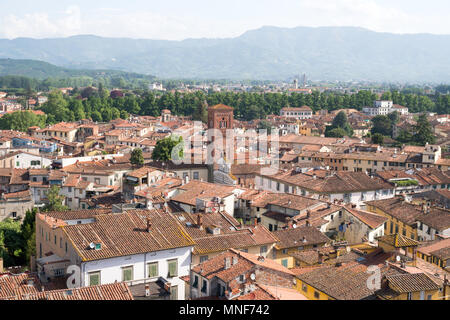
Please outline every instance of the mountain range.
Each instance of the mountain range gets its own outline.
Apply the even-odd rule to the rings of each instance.
[[[293,28],[264,27],[243,33],[240,37],[220,39],[188,39],[181,41],[157,40],[122,38],[109,38],[87,35],[76,36],[65,38],[43,39],[18,38],[12,40],[0,39],[0,58],[23,59],[32,59],[48,62],[64,68],[77,69],[110,69],[152,75],[163,78],[286,80],[305,72],[310,80],[360,80],[394,82],[434,82],[438,83],[450,81],[450,35],[380,33],[357,27],[299,27]]]
[[[0,59],[0,76],[12,75],[19,76],[23,76],[40,80],[48,78],[53,78],[62,79],[80,77],[89,77],[94,79],[107,78],[141,79],[150,80],[148,81],[155,80],[153,76],[134,73],[117,70],[89,69],[77,69],[61,67],[42,61],[26,59],[9,59]]]

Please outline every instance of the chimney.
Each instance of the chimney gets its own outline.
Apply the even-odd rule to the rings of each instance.
[[[293,220],[290,218],[289,218],[287,223],[288,229],[292,229],[293,227]]]
[[[302,242],[305,243],[307,242],[305,235],[302,239]]]
[[[320,252],[318,252],[318,264],[323,264],[323,254]]]
[[[306,217],[308,220],[311,216],[311,211],[309,210],[308,209],[306,213]]]
[[[257,226],[258,224],[258,218],[254,218],[254,225]]]
[[[149,284],[146,284],[145,287],[145,296],[148,297],[150,296],[150,288]]]
[[[3,268],[3,258],[0,258],[0,273],[3,273],[4,269]]]
[[[151,221],[151,219],[149,218],[147,218],[147,225],[146,230],[149,234],[151,230],[151,224],[152,226]]]
[[[314,172],[313,176],[313,180],[316,180],[317,178],[317,176]]]
[[[201,231],[203,228],[203,218],[202,214],[198,214],[197,217],[197,226]]]
[[[236,256],[234,256],[232,262],[232,264],[233,266],[237,264],[238,262],[238,257]]]
[[[231,268],[231,261],[229,257],[228,257],[224,259],[224,269],[227,270]]]

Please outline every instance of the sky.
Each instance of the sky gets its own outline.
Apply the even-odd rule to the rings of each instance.
[[[380,32],[450,34],[450,1],[444,0],[264,0],[96,0],[0,0],[0,38],[11,39],[21,37],[44,38],[64,37],[82,34],[91,34],[108,37],[123,37],[153,39],[178,40],[189,38],[225,38],[238,36],[249,30],[257,29],[263,26],[293,27],[302,26],[316,27],[321,26],[357,26]]]

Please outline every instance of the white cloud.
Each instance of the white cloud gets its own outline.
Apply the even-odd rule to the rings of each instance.
[[[424,15],[406,13],[401,6],[394,7],[390,4],[383,4],[376,0],[280,0],[276,3],[260,0],[262,7],[254,7],[249,3],[238,5],[230,1],[225,8],[212,6],[198,12],[199,8],[194,8],[189,12],[172,11],[168,9],[157,12],[151,8],[134,9],[131,5],[127,8],[95,8],[81,10],[79,6],[72,5],[56,13],[36,12],[21,14],[4,14],[0,19],[0,38],[33,37],[33,38],[62,37],[80,34],[94,34],[102,36],[179,40],[187,38],[198,38],[235,37],[250,29],[255,29],[265,25],[271,25],[283,27],[308,26],[355,26],[364,27],[375,31],[401,33],[436,32],[443,29],[439,24],[442,20]],[[239,15],[233,16],[234,10],[240,10]],[[245,10],[253,10],[246,15]],[[198,13],[197,18],[192,12]]]
[[[0,21],[0,35],[1,37],[10,39],[18,37],[27,37],[40,38],[47,37],[68,36],[76,34],[81,30],[81,17],[80,8],[76,6],[69,6],[62,17],[53,21],[49,17],[47,13],[35,12],[37,13],[27,13],[20,17],[12,14],[4,16]]]
[[[417,32],[414,28],[414,24],[420,22],[419,18],[396,8],[382,5],[373,0],[300,0],[299,7],[303,9],[301,14],[305,19],[308,25],[349,26],[358,26],[367,28],[376,31],[400,33]]]

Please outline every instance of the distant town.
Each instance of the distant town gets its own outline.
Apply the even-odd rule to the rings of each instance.
[[[145,88],[111,87],[101,82],[88,86],[40,89],[39,85],[28,82],[0,89],[0,300],[344,300],[450,300],[450,87],[434,85],[415,87],[360,83],[317,84],[304,75],[287,82],[248,84],[241,83],[164,81],[147,84]]]

